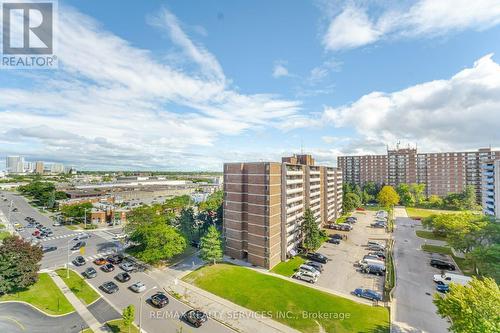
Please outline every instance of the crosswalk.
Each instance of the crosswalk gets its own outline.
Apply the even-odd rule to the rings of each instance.
[[[72,237],[76,237],[76,236],[81,233],[73,233],[69,234],[66,234],[57,236],[49,237],[44,238],[40,240],[42,242],[46,242],[54,240],[67,238]]]
[[[109,255],[114,254],[117,252],[114,250],[105,250],[107,251],[100,252],[94,255],[83,257],[85,258],[87,262],[93,262],[95,259],[103,257],[107,257]],[[76,266],[71,262],[70,262],[70,266]]]

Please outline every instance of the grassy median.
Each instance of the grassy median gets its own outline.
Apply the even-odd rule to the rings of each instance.
[[[225,264],[219,264],[203,267],[187,275],[183,280],[194,285],[251,310],[261,312],[265,312],[274,319],[302,332],[327,332],[346,333],[365,332],[376,333],[389,332],[389,311],[383,307],[374,307],[362,304],[279,278],[260,273],[247,268]],[[321,331],[319,325],[323,326]]]
[[[31,304],[44,312],[54,315],[60,315],[69,313],[74,311],[73,307],[65,297],[47,273],[40,273],[38,282],[25,290],[5,295],[0,297],[0,301],[23,301]]]
[[[111,331],[113,333],[138,333],[139,331],[137,327],[133,324],[130,327],[130,331],[128,326],[125,326],[122,319],[117,319],[119,320],[115,320],[107,322],[106,324]]]
[[[306,260],[300,256],[296,256],[285,262],[282,262],[278,264],[273,268],[272,268],[271,272],[282,275],[288,277],[292,276],[297,270],[299,266],[303,264]]]
[[[99,298],[99,294],[91,287],[87,283],[79,274],[72,270],[69,270],[69,278],[67,278],[67,269],[58,269],[56,272],[62,279],[68,287],[84,304],[88,305],[92,303]]]

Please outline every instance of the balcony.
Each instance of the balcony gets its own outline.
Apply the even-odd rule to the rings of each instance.
[[[287,170],[286,173],[287,176],[301,176],[303,175],[303,171],[301,170]]]
[[[304,205],[303,204],[299,204],[299,205],[294,206],[290,208],[287,208],[286,211],[287,215],[293,213],[302,209],[303,209]]]
[[[317,198],[311,200],[310,203],[311,206],[314,206],[321,201],[321,197],[317,197]]]
[[[299,196],[291,197],[292,198],[287,198],[286,204],[289,205],[294,203],[299,202],[303,200],[303,198],[300,194]]]

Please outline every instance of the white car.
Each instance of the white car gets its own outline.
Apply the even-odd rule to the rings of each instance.
[[[74,241],[79,240],[86,239],[91,237],[90,234],[85,233],[81,233],[77,235],[73,240],[76,240]]]
[[[367,246],[378,246],[385,247],[383,243],[381,242],[370,240],[367,242]]]
[[[299,280],[305,281],[311,283],[316,283],[317,281],[317,277],[310,273],[305,271],[297,271],[292,277]]]
[[[146,290],[146,285],[140,281],[135,283],[130,286],[129,285],[129,289],[137,293],[138,293],[142,292]]]
[[[312,274],[317,277],[320,275],[320,272],[315,268],[311,266],[304,264],[303,264],[299,267],[299,271],[304,271]]]
[[[465,285],[470,281],[472,280],[471,278],[463,275],[449,273],[445,273],[442,275],[437,274],[433,276],[434,283],[435,282],[439,284],[444,284],[448,285],[450,283],[454,283],[458,284]]]
[[[117,234],[113,236],[113,239],[117,240],[124,239],[128,236],[125,234]]]

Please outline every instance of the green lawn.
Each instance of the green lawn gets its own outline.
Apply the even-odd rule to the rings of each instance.
[[[460,269],[464,274],[469,276],[473,275],[473,271],[472,267],[468,264],[464,258],[457,257],[452,254],[451,248],[447,247],[432,245],[427,244],[423,244],[422,246],[422,250],[429,252],[436,253],[438,253],[451,256]]]
[[[131,326],[129,332],[129,328],[125,326],[122,319],[117,319],[119,320],[115,320],[107,322],[106,325],[108,326],[112,333],[138,333],[139,331],[137,327],[133,324]]]
[[[89,305],[100,297],[98,293],[91,287],[87,283],[79,274],[72,270],[69,271],[69,278],[66,278],[67,274],[66,269],[58,269],[56,272],[63,280],[70,289],[84,304]]]
[[[80,333],[95,333],[89,328],[85,329]]]
[[[266,312],[275,320],[292,327],[302,332],[318,332],[321,324],[323,332],[350,333],[359,332],[382,333],[389,332],[389,310],[383,307],[374,307],[362,304],[275,277],[260,273],[247,268],[225,264],[218,264],[203,267],[187,275],[183,280],[251,310]]]
[[[0,297],[0,301],[23,301],[29,303],[43,311],[53,315],[57,315],[66,314],[74,311],[75,310],[53,281],[51,277],[46,273],[40,273],[38,282],[26,290],[20,291],[17,293],[8,294]]]
[[[407,215],[411,218],[423,218],[436,214],[446,214],[459,213],[460,211],[443,210],[431,209],[427,209],[410,207],[406,207]]]
[[[446,241],[446,237],[435,235],[432,231],[422,230],[417,230],[416,233],[417,236],[421,238],[429,239],[434,240]]]
[[[10,237],[10,233],[6,231],[0,231],[0,241],[8,237],[9,235]]]
[[[282,262],[278,264],[273,268],[272,268],[271,272],[285,276],[289,277],[293,275],[301,264],[303,264],[306,260],[300,256],[296,256],[285,262]]]
[[[384,207],[379,205],[366,205],[362,207],[365,208],[363,209],[370,211],[375,211],[384,210],[388,210]]]

